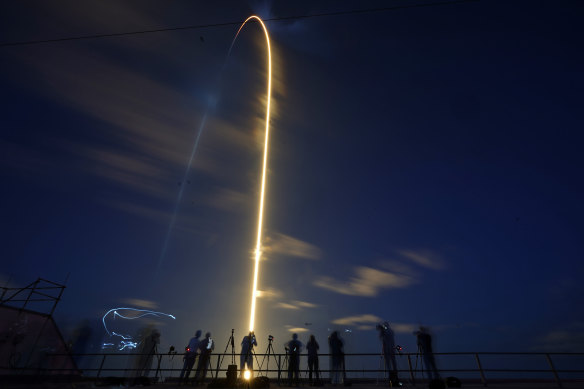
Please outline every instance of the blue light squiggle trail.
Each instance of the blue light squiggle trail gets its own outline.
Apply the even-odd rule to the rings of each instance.
[[[168,317],[174,320],[176,317],[170,314],[148,310],[138,309],[134,308],[121,307],[117,308],[111,309],[102,317],[102,322],[106,331],[109,336],[117,336],[123,339],[119,343],[119,351],[129,348],[129,349],[136,348],[139,343],[131,340],[133,336],[120,334],[114,331],[110,331],[107,326],[105,320],[108,315],[113,312],[113,317],[119,317],[123,319],[132,320],[141,318],[150,315],[157,317],[164,316]],[[125,316],[117,311],[128,310],[138,312],[144,312],[135,316]],[[102,347],[109,346],[114,346],[114,343],[103,343]]]

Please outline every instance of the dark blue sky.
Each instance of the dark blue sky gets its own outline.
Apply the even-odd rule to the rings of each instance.
[[[265,292],[258,301],[257,330],[261,340],[270,333],[283,342],[295,330],[305,339],[311,331],[323,341],[330,329],[353,329],[347,340],[353,351],[378,351],[375,323],[387,319],[396,329],[398,342],[414,350],[413,328],[421,324],[432,326],[439,351],[581,350],[584,345],[583,275],[582,92],[584,88],[582,44],[582,5],[575,1],[481,1],[472,3],[267,23],[275,53],[272,131],[260,289]],[[265,46],[259,25],[246,25],[226,63],[226,56],[237,26],[0,48],[2,181],[2,281],[21,286],[40,276],[60,283],[70,274],[56,317],[66,332],[85,317],[94,321],[116,306],[151,307],[177,316],[177,321],[160,321],[163,344],[184,344],[197,328],[227,338],[232,327],[240,337],[247,330],[263,136],[265,93]],[[103,2],[81,6],[75,1],[39,2],[0,5],[2,42],[9,42],[243,20],[254,13],[266,18],[415,3],[410,1],[223,2]],[[190,170],[184,176],[203,115],[208,115]],[[163,249],[175,206],[178,212],[167,246]]]

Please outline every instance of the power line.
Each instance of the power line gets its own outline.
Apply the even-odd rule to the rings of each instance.
[[[243,21],[216,23],[164,28],[116,33],[98,34],[40,40],[23,41],[0,43],[0,48],[6,47],[32,45],[70,41],[101,38],[125,36],[165,32],[227,26],[240,25]],[[429,7],[449,5],[474,2],[477,2],[481,0],[453,0],[451,1],[446,1],[396,6],[390,7],[351,10],[301,15],[278,17],[269,18],[264,20],[265,22],[272,21],[279,21],[305,19],[318,17],[335,16],[370,13],[392,11],[405,9]]]

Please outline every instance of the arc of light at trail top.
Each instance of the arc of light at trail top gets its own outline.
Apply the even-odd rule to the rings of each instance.
[[[240,27],[232,43],[230,50],[242,29],[248,21],[255,19],[259,22],[264,32],[266,40],[268,52],[268,72],[267,93],[265,135],[263,163],[260,195],[257,238],[255,252],[255,260],[253,278],[253,283],[251,300],[250,319],[250,331],[254,331],[254,326],[256,305],[257,289],[259,274],[259,264],[261,256],[261,244],[262,232],[263,212],[265,193],[267,165],[270,116],[271,89],[272,75],[272,69],[271,50],[269,36],[267,29],[260,17],[253,15],[245,20]]]

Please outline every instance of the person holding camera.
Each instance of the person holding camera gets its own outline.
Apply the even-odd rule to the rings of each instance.
[[[385,365],[385,370],[389,372],[389,378],[391,383],[394,384],[399,382],[397,365],[395,353],[396,349],[395,344],[395,338],[394,333],[387,321],[379,324],[376,327],[379,332],[379,337],[381,341],[382,345],[382,352],[384,359]]]
[[[254,332],[250,331],[248,335],[244,336],[244,337],[241,343],[240,364],[240,369],[242,375],[245,369],[253,370],[253,347],[257,345],[257,341]]]

